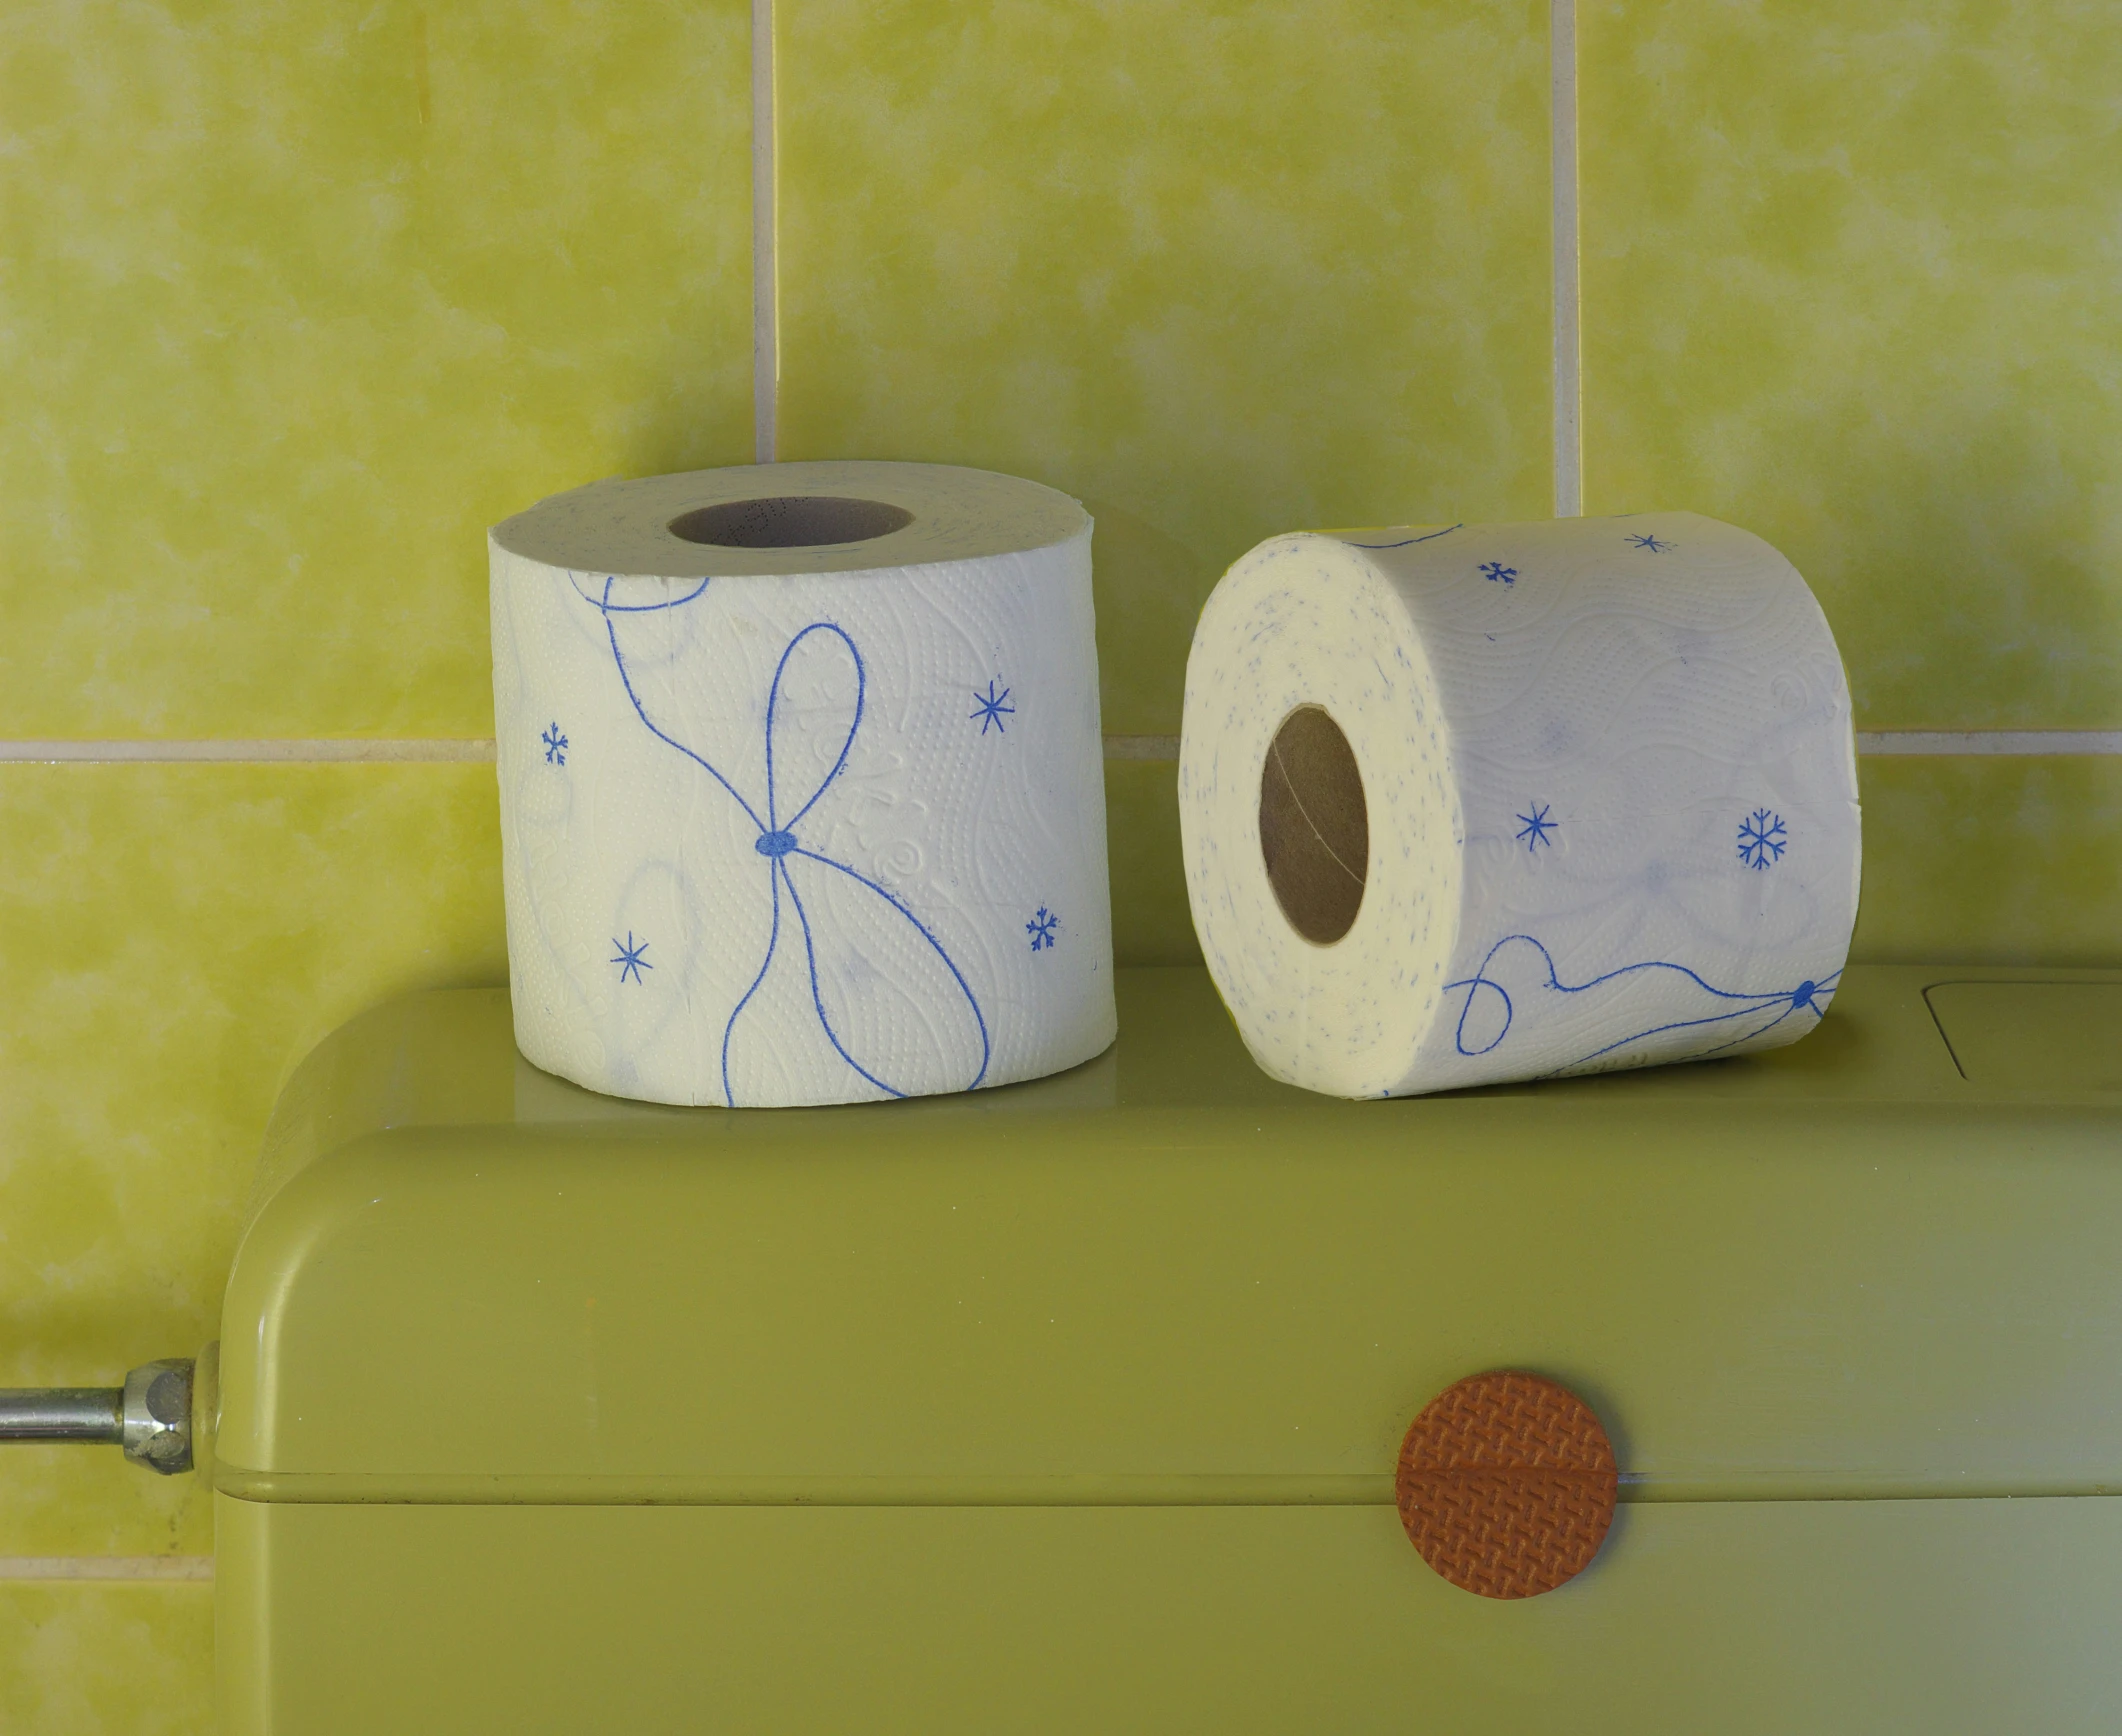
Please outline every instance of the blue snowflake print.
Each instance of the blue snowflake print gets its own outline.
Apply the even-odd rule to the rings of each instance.
[[[1484,577],[1492,582],[1500,582],[1507,586],[1512,585],[1517,575],[1517,570],[1499,561],[1491,561],[1481,565],[1479,570]]]
[[[1042,906],[1038,911],[1035,919],[1025,925],[1026,931],[1031,937],[1031,950],[1052,949],[1056,944],[1055,934],[1059,926],[1059,917]]]
[[[1647,535],[1630,534],[1627,539],[1635,547],[1654,554],[1668,551],[1675,547],[1673,543],[1661,540],[1653,534]]]
[[[555,720],[540,737],[544,746],[546,763],[562,765],[566,764],[566,751],[569,746],[569,739],[560,731],[560,727]]]
[[[1765,870],[1784,853],[1787,845],[1787,833],[1781,817],[1764,808],[1752,812],[1740,825],[1737,835],[1738,857],[1748,866],[1757,870]]]
[[[630,930],[624,943],[614,938],[613,945],[620,950],[610,962],[620,966],[619,980],[624,983],[630,972],[637,984],[643,981],[642,972],[655,967],[642,956],[648,943],[644,940],[637,944]]]
[[[1559,823],[1549,819],[1550,807],[1545,804],[1531,803],[1531,813],[1516,814],[1515,818],[1524,823],[1515,835],[1517,840],[1526,843],[1529,854],[1536,854],[1540,845],[1552,846],[1551,832],[1559,828]]]
[[[991,723],[998,733],[1007,733],[1002,718],[1006,715],[1014,715],[1016,708],[1003,702],[1009,698],[1010,690],[1005,688],[997,692],[997,682],[990,680],[984,697],[977,689],[972,693],[977,709],[967,717],[971,720],[980,720],[982,725],[980,733],[984,737]]]

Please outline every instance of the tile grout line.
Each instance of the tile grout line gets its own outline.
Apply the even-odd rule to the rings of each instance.
[[[497,752],[492,738],[320,738],[316,739],[60,739],[0,741],[0,764],[336,764],[353,763],[494,764]],[[1859,731],[1856,735],[1857,752],[1866,757],[1931,756],[2122,756],[2122,730],[2005,730],[1955,731]],[[1102,738],[1104,759],[1120,761],[1176,761],[1180,738],[1176,735],[1108,735]]]
[[[2122,754],[2122,730],[2011,730],[1911,731],[1857,732],[1858,753],[1868,756],[1949,755],[2006,756],[2109,756]]]
[[[754,363],[753,374],[755,463],[775,462],[778,436],[778,282],[777,272],[778,212],[775,148],[774,0],[751,0],[752,299]]]
[[[1556,518],[1582,515],[1580,212],[1578,153],[1576,0],[1550,0],[1550,76],[1553,458],[1553,511]]]
[[[92,1556],[0,1557],[0,1582],[61,1581],[203,1582],[214,1578],[214,1556],[163,1555],[129,1556]]]
[[[492,738],[315,739],[109,739],[0,741],[0,763],[72,763],[95,764],[158,763],[308,764],[325,763],[493,763],[496,756]]]

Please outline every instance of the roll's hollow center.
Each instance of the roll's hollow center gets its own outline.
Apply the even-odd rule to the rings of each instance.
[[[1284,915],[1303,938],[1321,946],[1337,943],[1356,921],[1366,886],[1368,846],[1367,806],[1359,767],[1343,732],[1323,707],[1303,706],[1288,715],[1272,741],[1262,771],[1259,808],[1260,843],[1268,880]]]
[[[714,546],[759,549],[839,545],[873,540],[911,524],[914,514],[899,505],[878,501],[834,496],[781,496],[733,501],[692,509],[669,522],[669,532],[686,541]]]

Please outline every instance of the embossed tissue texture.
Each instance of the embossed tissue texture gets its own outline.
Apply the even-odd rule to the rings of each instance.
[[[1286,536],[1264,543],[1233,566],[1203,612],[1188,667],[1179,790],[1190,899],[1207,964],[1257,1060],[1279,1079],[1347,1096],[1391,1095],[1747,1052],[1796,1040],[1826,1014],[1847,953],[1859,888],[1860,830],[1849,694],[1831,632],[1803,579],[1771,546],[1744,531],[1689,513]],[[1283,914],[1262,861],[1258,816],[1268,743],[1295,708],[1326,708],[1353,748],[1370,815],[1366,885],[1354,925],[1331,946],[1306,941]]]
[[[555,567],[502,546],[504,525],[492,548],[497,721],[511,979],[519,1046],[535,1064],[594,1089],[663,1102],[749,1106],[832,1103],[994,1086],[1067,1068],[1102,1051],[1115,1030],[1087,518],[1061,540],[1015,552],[924,561],[921,522],[886,541],[905,565],[863,567],[862,543],[814,553],[838,571],[698,574],[725,552],[686,546],[692,577]],[[877,472],[874,466],[841,491],[895,499]],[[1007,520],[1014,482],[991,477],[990,511]],[[799,551],[775,550],[765,564],[797,565]],[[660,528],[668,502],[646,501]]]

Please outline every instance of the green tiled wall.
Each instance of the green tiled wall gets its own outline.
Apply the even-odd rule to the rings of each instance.
[[[1854,944],[1855,956],[1866,960],[2115,965],[2122,957],[2122,755],[2000,757],[1872,757],[1860,761],[1860,791],[1864,807],[1864,892]]]
[[[1683,505],[1748,525],[1789,553],[1818,594],[1842,646],[1861,730],[2114,729],[2122,725],[2122,289],[2122,186],[2110,169],[2122,142],[2122,13],[2101,4],[1898,0],[1581,0],[1580,64],[1585,510],[1598,513]],[[1861,762],[1866,864],[1859,957],[2122,962],[2122,761],[2115,758],[1874,758]]]
[[[424,765],[0,766],[0,946],[7,1011],[0,1023],[0,1309],[7,1323],[0,1377],[6,1384],[116,1383],[127,1367],[156,1355],[189,1354],[216,1334],[221,1293],[266,1111],[288,1067],[336,1023],[407,988],[498,981],[505,973],[498,894],[498,829],[489,767]],[[0,1729],[46,1731],[204,1730],[211,1689],[206,1587],[186,1583],[90,1581],[47,1587],[7,1586],[8,1558],[198,1556],[212,1551],[210,1503],[197,1478],[144,1475],[107,1449],[13,1447],[0,1471]]]
[[[750,44],[747,0],[478,0],[425,8],[398,0],[149,0],[119,8],[28,1],[0,19],[0,739],[470,737],[490,734],[483,527],[537,496],[591,477],[750,459]],[[498,980],[504,974],[492,770],[476,764],[14,765],[0,771],[0,1385],[112,1380],[147,1356],[188,1353],[210,1337],[262,1123],[283,1074],[323,1032],[375,1001],[417,986]],[[28,1732],[205,1731],[211,1720],[210,1586],[106,1577],[135,1558],[209,1553],[210,1512],[193,1478],[153,1479],[102,1450],[11,1448],[0,1461],[0,1729]],[[92,1557],[102,1578],[4,1583],[20,1558]]]
[[[749,0],[149,1],[119,9],[25,0],[0,27],[0,740],[486,736],[485,524],[578,480],[750,459],[752,416]],[[1075,492],[1095,511],[1106,729],[1168,737],[1194,611],[1228,560],[1291,525],[1536,516],[1550,510],[1548,10],[1545,0],[1014,0],[776,0],[780,456],[929,458],[1021,472]],[[1830,610],[1867,730],[2122,727],[2122,274],[2116,267],[2122,15],[2095,4],[1579,0],[1587,509],[1694,507],[1755,527],[1792,554]],[[478,764],[0,765],[0,1384],[100,1379],[209,1335],[258,1135],[284,1073],[335,1022],[402,990],[503,974],[492,773]],[[2122,963],[2122,756],[1867,758],[1863,957]],[[0,1728],[62,1731],[206,1729],[209,1588],[193,1580],[7,1581],[6,1559],[205,1556],[212,1536],[198,1492],[94,1453],[22,1448],[0,1459]],[[1168,759],[1108,762],[1117,946],[1131,962],[1192,958]]]
[[[968,463],[1027,475],[1077,494],[1094,514],[1105,728],[1116,734],[1177,732],[1183,663],[1197,609],[1227,564],[1266,535],[1297,526],[1540,516],[1548,511],[1546,0],[1329,0],[1279,7],[1174,0],[964,7],[932,0],[782,0],[777,45],[780,175],[781,457],[873,456]]]
[[[195,1583],[17,1582],[0,1586],[0,1702],[7,1730],[53,1736],[196,1736],[211,1729],[212,1587]]]
[[[0,637],[0,738],[490,734],[482,532],[532,498],[598,475],[748,460],[750,453],[749,31],[744,0],[666,6],[619,0],[474,0],[425,8],[391,0],[160,0],[101,8],[32,0],[0,15],[0,247],[0,561],[8,631]]]
[[[1607,513],[1683,505],[1749,525],[1789,554],[1819,594],[1848,664],[1860,729],[2116,728],[2122,719],[2122,213],[2121,11],[2084,0],[2029,6],[1996,0],[1586,0],[1581,53],[1586,511]]]

